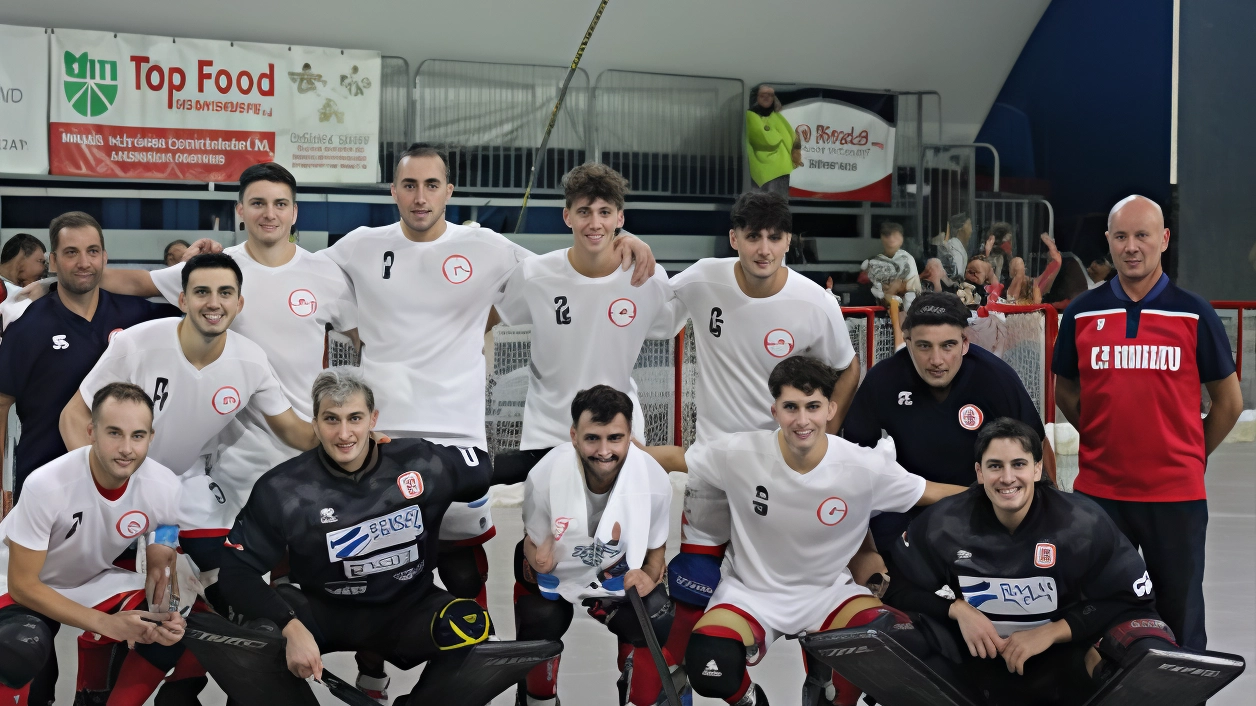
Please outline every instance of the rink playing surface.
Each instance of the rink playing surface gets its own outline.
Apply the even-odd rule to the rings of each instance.
[[[1210,459],[1207,481],[1210,515],[1205,584],[1210,649],[1241,654],[1250,663],[1256,654],[1256,443],[1225,444]],[[564,641],[567,646],[560,669],[560,698],[569,706],[616,706],[615,641],[608,631],[577,607],[576,617]],[[489,583],[490,611],[503,638],[514,637],[511,597],[512,577],[510,570],[514,545],[523,534],[519,508],[498,508],[493,511],[499,534],[486,546],[492,568]],[[773,645],[764,661],[750,671],[753,679],[762,684],[773,703],[788,706],[798,703],[803,676],[800,650],[795,643],[781,640]],[[76,660],[73,639],[80,631],[63,628],[56,641],[62,676],[57,689],[57,704],[72,704]],[[1256,688],[1256,668],[1249,666],[1247,672],[1210,702],[1210,706],[1238,706],[1252,703],[1252,690]],[[357,671],[350,653],[325,655],[325,664],[340,677],[352,681]],[[419,669],[404,674],[389,666],[392,682],[390,696],[407,693],[417,680]],[[680,497],[678,493],[673,504],[672,532],[668,544],[668,558],[679,550],[679,521]],[[212,683],[200,696],[204,706],[223,706],[226,697]],[[314,688],[322,704],[340,704],[317,684]],[[514,698],[512,689],[493,701],[494,706],[511,706]],[[694,703],[715,705],[724,702],[696,697]]]

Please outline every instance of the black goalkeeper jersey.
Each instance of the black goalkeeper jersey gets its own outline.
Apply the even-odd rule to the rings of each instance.
[[[897,593],[896,607],[924,612],[946,622],[951,600],[962,598],[988,616],[1002,635],[1062,619],[1068,622],[1074,641],[1092,640],[1128,612],[1137,617],[1154,615],[1154,592],[1144,563],[1138,552],[1099,506],[1086,497],[1061,492],[1044,483],[1037,483],[1030,511],[1015,532],[1010,533],[998,520],[983,486],[976,486],[927,508],[892,546],[896,570],[893,580],[906,582],[910,588]]]
[[[227,551],[233,560],[225,561],[219,581],[233,608],[249,617],[269,617],[279,622],[286,610],[276,614],[274,596],[258,594],[260,575],[273,569],[287,553],[290,569],[289,579],[305,592],[362,603],[380,604],[423,592],[431,587],[441,521],[451,502],[471,502],[483,497],[490,485],[491,467],[488,455],[476,449],[440,445],[421,439],[407,438],[376,445],[378,455],[368,467],[354,473],[343,472],[318,448],[304,453],[270,470],[258,480],[248,501],[237,518],[228,540],[238,551]]]

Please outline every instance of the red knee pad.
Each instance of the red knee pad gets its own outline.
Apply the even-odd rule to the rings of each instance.
[[[78,639],[78,653],[79,665],[75,691],[107,691],[112,688],[115,670],[119,668],[127,653],[126,645],[112,641],[98,643],[91,639],[92,633],[85,633]]]
[[[17,690],[0,684],[0,702],[7,706],[11,704],[14,706],[29,706],[29,695],[30,683],[28,683]]]
[[[525,681],[527,694],[536,699],[548,699],[555,698],[557,694],[557,677],[561,656],[556,656],[532,668],[528,673]]]

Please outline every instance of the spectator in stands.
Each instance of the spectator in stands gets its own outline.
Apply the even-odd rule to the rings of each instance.
[[[1086,291],[1094,289],[1113,277],[1115,273],[1109,254],[1104,253],[1090,260],[1090,265],[1084,265],[1082,258],[1072,252],[1063,254],[1060,270],[1053,285],[1043,289],[1043,300],[1062,311],[1073,298]]]
[[[1012,255],[1012,243],[1014,235],[1014,227],[1008,222],[995,222],[989,229],[985,243],[984,252],[998,281],[1002,283],[1009,281],[1009,262]]]
[[[1041,275],[1032,281],[1025,273],[1025,263],[1021,257],[1012,258],[1010,266],[1010,278],[1005,298],[1010,303],[1020,305],[1041,304],[1043,300],[1043,293],[1050,290],[1061,267],[1062,257],[1049,233],[1043,233],[1040,237],[1048,249],[1049,262]]]
[[[190,244],[181,239],[177,239],[166,245],[163,255],[164,262],[167,267],[175,265],[182,261],[183,256]]]
[[[963,282],[954,282],[946,274],[940,260],[936,258],[930,258],[926,263],[924,271],[920,275],[922,292],[944,292],[956,294],[966,306],[975,306],[977,299],[973,285]]]
[[[46,249],[42,242],[32,235],[25,233],[18,233],[9,239],[0,250],[0,276],[10,294],[43,277],[47,269]]]
[[[757,189],[781,194],[789,198],[789,176],[794,168],[802,166],[801,141],[794,129],[780,112],[781,106],[773,88],[765,84],[761,84],[752,89],[749,109],[746,115],[746,138],[751,178]]]
[[[894,222],[886,222],[881,225],[880,236],[884,252],[863,262],[860,282],[870,284],[872,296],[880,303],[885,304],[892,297],[898,297],[899,303],[909,308],[921,289],[921,284],[914,257],[902,249],[904,234],[902,225]]]
[[[974,286],[979,305],[984,306],[991,295],[997,296],[1002,294],[1002,287],[998,282],[988,261],[984,255],[973,255],[968,261],[964,275],[965,281]]]
[[[961,212],[952,216],[948,222],[947,231],[935,237],[932,242],[937,248],[937,255],[948,277],[957,281],[963,279],[964,271],[968,259],[968,245],[972,232],[972,220],[966,213]]]

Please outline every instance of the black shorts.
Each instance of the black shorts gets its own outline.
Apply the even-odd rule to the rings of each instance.
[[[456,597],[442,589],[434,588],[384,604],[370,604],[329,598],[304,592],[288,583],[275,587],[304,626],[311,632],[323,653],[342,651],[368,651],[379,655],[401,669],[409,669],[441,653],[431,636],[434,617]]]

